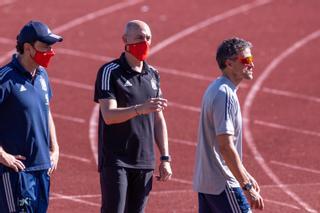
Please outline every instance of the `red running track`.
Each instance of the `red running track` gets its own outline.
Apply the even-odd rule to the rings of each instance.
[[[200,106],[202,95],[207,86],[219,73],[214,59],[216,46],[224,39],[233,36],[243,37],[254,43],[255,68],[255,81],[242,83],[238,93],[245,119],[245,131],[244,163],[260,183],[266,206],[265,212],[275,213],[320,212],[320,173],[319,156],[317,152],[320,148],[319,73],[317,69],[320,64],[318,59],[320,42],[319,10],[320,2],[316,0],[301,1],[297,0],[243,0],[235,1],[197,0],[153,1],[149,0],[69,1],[47,1],[45,8],[40,0],[21,1],[15,0],[1,0],[0,5],[0,62],[1,66],[9,60],[15,45],[14,39],[21,26],[31,19],[43,20],[64,36],[64,42],[57,45],[57,54],[48,70],[54,91],[52,106],[62,153],[58,169],[52,178],[52,191],[49,212],[99,212],[100,199],[99,180],[95,162],[96,108],[92,100],[93,96],[92,88],[98,67],[111,58],[118,57],[123,49],[121,38],[123,27],[128,20],[141,19],[150,24],[153,34],[152,54],[148,61],[160,69],[163,92],[170,102],[170,106],[165,113],[169,130],[170,148],[173,159],[174,179],[167,183],[154,183],[154,188],[146,212],[154,213],[197,212],[197,199],[191,185]]]

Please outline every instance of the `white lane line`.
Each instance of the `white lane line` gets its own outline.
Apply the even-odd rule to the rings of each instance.
[[[59,153],[60,157],[66,158],[82,162],[87,163],[91,163],[91,160],[89,159],[77,156],[68,154],[60,153],[60,155]]]
[[[104,62],[114,60],[114,58],[86,52],[75,50],[68,49],[64,48],[57,48],[56,51],[58,53],[64,54],[77,57],[80,57],[93,60],[98,61]],[[213,77],[187,72],[180,71],[175,69],[165,68],[157,66],[154,67],[160,71],[160,73],[164,73],[181,77],[189,78],[197,80],[209,81],[208,82],[212,81]],[[246,85],[241,85],[242,87]],[[1,38],[0,41],[1,43]]]
[[[309,130],[305,130],[300,128],[296,128],[284,125],[258,120],[254,120],[253,122],[258,125],[264,126],[272,128],[285,130],[302,134],[320,137],[320,132],[311,131]],[[93,86],[86,84],[73,81],[64,80],[59,78],[51,77],[50,76],[50,81],[53,83],[59,84],[86,90],[93,91]],[[198,107],[187,105],[169,101],[169,107],[172,107],[193,112],[199,113],[200,111],[200,107]],[[81,123],[85,123],[85,120],[80,118],[69,117],[61,115],[56,115],[57,117],[72,121]],[[171,139],[175,143],[180,143],[182,144],[194,146],[193,142],[191,142],[183,140],[175,139]],[[311,101],[316,99],[318,99],[314,97],[311,99],[307,99]],[[281,92],[276,95],[282,95],[283,91]],[[248,120],[244,118],[244,123]],[[293,94],[289,97],[294,98]],[[98,124],[93,124],[96,125]]]
[[[169,107],[172,106],[172,107],[181,109],[190,111],[199,113],[200,112],[200,108],[199,107],[189,106],[191,105],[186,105],[174,102],[169,101],[168,105]]]
[[[68,195],[69,197],[78,198],[92,198],[101,197],[101,194],[86,194],[84,195]],[[312,186],[320,186],[320,183],[316,182],[318,183],[314,183],[294,184],[285,184],[286,186],[293,187]],[[180,190],[169,190],[153,191],[160,194],[163,192],[166,193],[166,192],[170,193],[177,192],[195,192],[192,190],[187,190],[184,189]],[[270,185],[260,185],[261,188],[279,188],[279,186],[277,185],[272,184]],[[57,198],[55,194],[52,195],[53,198]],[[190,182],[189,180],[188,182]]]
[[[91,21],[95,19],[104,15],[109,15],[107,14],[113,13],[119,10],[135,5],[144,1],[145,0],[127,0],[122,2],[121,2],[101,9],[87,14],[76,18],[72,20],[53,29],[52,31],[58,33],[62,33],[65,31],[70,30],[70,29],[83,24],[86,22]],[[15,54],[15,49],[8,51],[4,56],[0,56],[0,65],[4,63],[14,52]]]
[[[320,132],[313,131],[301,129],[302,128],[296,128],[288,126],[275,123],[268,122],[259,120],[254,120],[253,123],[259,125],[269,127],[277,129],[286,130],[291,132],[295,132],[301,134],[320,137]],[[173,102],[169,102],[169,106],[176,108],[190,111],[198,113],[200,112],[200,108],[198,107],[191,106]],[[173,142],[178,143],[189,145],[192,145],[192,142],[185,141],[176,139],[174,139]],[[248,120],[246,119],[242,120],[245,122]]]
[[[292,98],[299,99],[320,103],[320,98],[318,97],[305,95],[303,94],[295,93],[283,90],[274,89],[266,87],[263,87],[262,92],[275,95],[288,97]],[[83,57],[89,59],[101,61],[105,62],[106,61],[110,61],[114,58],[88,53],[62,48],[56,48],[56,52],[60,53],[74,56],[79,57]],[[169,74],[176,75],[197,80],[211,81],[211,77],[205,76],[189,73],[167,68],[157,67],[160,71]],[[65,80],[58,78],[50,77],[50,81],[54,83],[58,83],[63,85],[72,86],[82,89],[93,90],[93,86],[86,84],[73,81]],[[172,102],[168,103],[178,108],[185,109],[197,112],[200,112],[200,108],[194,107]],[[241,84],[240,87],[243,88],[248,88],[248,84]],[[0,37],[0,44],[2,40],[10,40]],[[13,53],[8,54],[11,56]]]
[[[14,48],[13,50],[11,50],[7,52],[3,55],[0,57],[0,65],[4,63],[6,61],[11,57],[12,57],[12,55],[16,52]]]
[[[251,131],[249,122],[250,120],[250,113],[252,105],[258,93],[261,89],[262,85],[274,69],[285,59],[290,55],[295,52],[301,47],[320,36],[320,30],[319,30],[312,33],[298,41],[291,46],[274,59],[260,75],[254,83],[250,89],[244,103],[244,107],[243,112],[245,120],[244,121],[244,136],[248,145],[248,149],[250,150],[257,161],[265,173],[265,174],[269,176],[274,183],[278,185],[282,185],[281,181],[267,164],[264,159],[262,155],[259,151],[256,145]],[[282,190],[290,197],[298,203],[301,207],[307,211],[312,212],[318,212],[308,204],[301,199],[297,194],[293,192],[287,187],[281,187]]]
[[[210,25],[239,14],[244,13],[248,11],[257,7],[262,6],[271,2],[271,0],[257,0],[240,6],[227,11],[200,22],[181,31],[175,34],[160,42],[151,48],[150,52],[150,56],[158,52],[164,48],[191,34],[209,26]]]
[[[57,193],[52,192],[50,198],[50,200],[59,200],[63,199],[70,200],[74,202],[76,202],[90,205],[95,206],[100,206],[100,204],[86,201],[81,199],[90,198],[95,198],[99,199],[101,198],[101,194],[97,194],[77,195],[64,195]],[[150,195],[154,196],[158,196],[174,194],[196,194],[196,192],[192,190],[162,190],[160,191],[151,191]],[[290,204],[282,202],[272,200],[268,199],[264,199],[265,202],[271,203],[276,205],[290,208],[299,210],[300,208],[297,206]]]
[[[191,185],[193,184],[192,181],[186,180],[175,178],[171,178],[170,181],[184,184]]]
[[[314,136],[320,137],[320,132],[311,131],[307,130],[304,130],[300,128],[296,128],[287,126],[274,123],[267,122],[258,120],[254,120],[254,123],[260,125],[277,129],[285,130],[298,133],[301,134],[309,135]]]
[[[281,200],[281,202],[268,199],[264,199],[264,202],[267,202],[272,204],[276,204],[276,205],[290,208],[298,210],[302,209],[298,207],[298,206],[282,202]]]
[[[275,184],[267,185],[262,185],[259,187],[264,188],[279,188],[284,186],[291,187],[295,187],[300,188],[305,186],[309,187],[320,186],[320,183],[316,182],[318,183],[306,183],[300,184],[302,183],[292,184],[285,184],[278,186],[280,185],[273,185]]]
[[[192,190],[162,190],[160,191],[151,191],[151,194],[154,195],[165,195],[169,194],[184,193],[197,193]]]
[[[67,197],[78,198],[100,198],[101,196],[101,194],[87,194],[85,195],[70,195]],[[52,200],[58,199],[62,199],[58,197],[54,194],[55,195],[53,195],[49,198]]]
[[[14,3],[16,0],[4,0],[0,2],[0,7],[3,6]]]
[[[64,32],[70,29],[80,25],[86,22],[91,21],[98,18],[120,10],[137,4],[142,2],[145,0],[127,0],[121,2],[93,12],[80,17],[70,21],[54,29],[53,32],[59,33]]]
[[[292,169],[293,169],[306,172],[317,174],[320,174],[320,170],[318,170],[302,167],[295,165],[285,163],[277,161],[270,161],[271,164],[273,164],[285,167]]]
[[[270,94],[282,96],[309,101],[320,103],[320,97],[311,96],[303,94],[295,93],[289,91],[283,90],[274,89],[266,87],[263,87],[262,92]],[[57,48],[56,51],[58,53],[69,55],[77,57],[81,57],[98,61],[105,62],[115,59],[107,56],[103,56],[91,53],[74,50],[63,48]],[[160,67],[156,66],[157,69],[164,73],[192,79],[197,80],[201,80],[211,82],[214,77],[212,76],[208,76],[197,74],[181,71],[174,69]],[[74,83],[76,87],[80,88],[93,90],[93,86],[83,84],[61,79],[55,78],[50,78],[53,82],[60,81],[62,85],[64,81],[69,84]],[[9,44],[15,44],[15,41],[4,37],[0,37],[0,43]],[[240,86],[242,88],[248,88],[247,84],[242,83]],[[10,52],[7,56],[11,56],[14,52]],[[199,109],[195,109],[196,112]]]
[[[93,60],[98,61],[104,62],[114,60],[114,58],[106,56],[104,56],[87,52],[75,50],[63,48],[56,48],[55,51],[60,54],[63,54],[72,56],[76,57],[80,57]]]
[[[177,139],[169,138],[169,142],[180,144],[191,146],[196,146],[197,144],[197,142],[190,141],[179,139]]]
[[[101,206],[100,203],[96,203],[87,201],[71,196],[64,195],[59,193],[55,193],[53,192],[50,194],[54,196],[55,197],[50,197],[50,200],[59,199],[67,200],[72,201],[78,203],[84,204],[92,206],[100,207]]]
[[[299,99],[320,103],[320,97],[310,96],[303,94],[295,93],[284,90],[272,89],[273,88],[263,87],[262,92],[264,92],[270,94],[282,96]],[[56,51],[58,53],[69,55],[77,57],[82,57],[88,59],[104,62],[113,60],[114,58],[106,56],[103,56],[91,53],[68,49],[62,48],[57,48]],[[164,73],[181,77],[189,78],[195,80],[201,80],[210,82],[212,81],[214,77],[191,73],[173,69],[156,66],[155,67],[162,73]],[[248,84],[242,83],[241,82],[240,87],[241,88],[249,88]],[[93,86],[87,85],[83,87],[86,87],[92,89],[93,89]],[[56,79],[62,82],[64,81],[67,82],[67,81],[61,79]],[[194,111],[198,111],[198,109],[194,107]],[[72,83],[72,81],[68,81],[68,82]],[[0,38],[0,43],[1,41],[1,36]]]
[[[165,68],[157,66],[154,67],[159,70],[160,74],[163,73],[164,73],[181,77],[194,79],[195,80],[199,80],[211,82],[213,79],[214,78],[210,76],[206,76],[204,75],[198,74],[182,71],[180,71],[175,69]]]
[[[58,53],[64,54],[77,57],[82,57],[88,59],[104,62],[113,60],[115,58],[95,54],[81,51],[68,49],[64,48],[58,48],[54,50]],[[270,94],[282,96],[299,99],[320,103],[320,98],[313,96],[308,96],[304,94],[295,93],[283,90],[274,89],[265,87],[261,91]],[[201,80],[211,82],[214,77],[191,73],[163,67],[154,66],[163,73],[174,75],[182,77],[189,78],[196,80]],[[58,83],[68,85],[73,85],[78,88],[93,90],[93,86],[81,83],[61,79],[52,77],[50,77],[50,80],[55,83]],[[0,37],[0,43],[9,44],[15,44],[15,41],[7,38]],[[242,82],[240,86],[242,88],[248,88],[248,85]],[[201,110],[196,108],[190,107],[194,109],[193,111],[199,111]],[[15,52],[10,52],[9,55],[10,56]]]
[[[16,41],[12,39],[9,39],[4,37],[0,37],[0,43],[5,44],[11,45],[15,45],[16,43]]]
[[[319,103],[320,103],[320,98],[303,94],[295,93],[287,91],[274,89],[269,88],[265,87],[262,90],[263,92],[275,95],[283,96],[292,98],[305,100],[314,102]]]
[[[73,81],[65,80],[58,78],[53,77],[49,77],[50,82],[66,86],[68,86],[72,87],[86,90],[93,91],[93,86],[88,84],[81,83]]]
[[[52,113],[53,117],[56,118],[62,119],[64,120],[71,121],[76,123],[80,123],[82,124],[86,122],[85,119],[75,117],[71,116],[64,115],[56,113]]]
[[[313,136],[320,137],[320,132],[316,132],[307,130],[300,129],[287,126],[269,122],[267,122],[259,120],[254,120],[253,123],[259,125],[276,129],[286,130],[292,132],[294,132],[300,134],[304,134],[309,136]],[[197,144],[197,142],[193,141],[188,141],[186,140],[169,138],[169,141],[173,143],[176,143],[191,146],[196,146]]]
[[[214,80],[214,76],[209,76],[192,73],[187,72],[174,69],[167,68],[156,66],[155,67],[162,73],[164,73],[181,77],[189,78],[195,80],[199,80],[206,81],[210,82]],[[91,53],[74,50],[63,48],[57,48],[56,51],[58,53],[69,55],[77,57],[81,57],[98,61],[104,62],[113,60],[114,58],[106,56],[99,55]],[[264,87],[261,91],[270,94],[294,98],[311,101],[318,103],[320,103],[320,98],[313,96],[308,96],[303,94],[295,93],[283,90],[274,89],[266,87]],[[241,88],[249,88],[248,84],[242,83],[241,82],[240,87]],[[63,82],[63,81],[64,80],[60,79],[59,80]],[[90,86],[86,85],[88,86],[84,86],[89,88]],[[198,109],[194,108],[196,112]],[[1,41],[1,36],[0,38],[0,43]],[[93,88],[92,85],[91,88]]]
[[[313,131],[301,129],[302,128],[296,128],[288,126],[275,123],[268,122],[259,120],[254,120],[253,123],[259,125],[269,127],[277,129],[286,130],[291,132],[295,132],[301,134],[320,137],[320,132]],[[200,112],[200,108],[182,104],[173,102],[169,102],[169,106],[176,108],[190,111],[198,113]],[[175,140],[174,142],[188,145],[189,143],[190,142],[184,141],[179,141],[176,139]],[[246,119],[242,120],[245,122],[248,120]]]
[[[305,130],[300,128],[296,128],[284,125],[258,120],[254,120],[253,122],[258,125],[264,126],[277,129],[285,130],[298,133],[307,135],[320,137],[320,132],[311,131],[309,130]],[[86,84],[73,81],[65,80],[59,78],[51,77],[50,76],[50,81],[53,83],[59,84],[67,86],[73,87],[90,91],[93,91],[93,86]],[[182,104],[175,102],[171,102],[170,100],[169,105],[169,107],[172,107],[197,113],[200,113],[200,107],[198,107],[187,105]],[[80,118],[76,118],[70,117],[68,118],[65,116],[60,115],[59,117],[68,120],[81,123],[85,123],[85,120]],[[170,139],[175,143],[180,143],[182,144],[194,146],[193,142],[191,142],[183,140],[175,139]],[[244,122],[247,122],[246,118],[244,118]],[[282,92],[281,92],[276,95],[281,95]],[[291,98],[295,98],[292,94]],[[317,98],[313,97],[313,100]],[[311,99],[307,99],[311,101],[313,101]],[[93,124],[96,125],[98,124]]]

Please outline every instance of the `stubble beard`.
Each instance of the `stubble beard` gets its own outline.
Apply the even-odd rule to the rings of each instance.
[[[253,70],[252,69],[250,70],[245,70],[243,74],[244,74],[244,78],[248,80],[252,80],[253,78]]]

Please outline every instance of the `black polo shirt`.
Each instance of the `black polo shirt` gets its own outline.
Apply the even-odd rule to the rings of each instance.
[[[51,167],[49,152],[49,128],[48,124],[49,102],[52,96],[51,89],[46,71],[43,67],[39,67],[33,80],[29,72],[25,70],[23,66],[19,62],[16,55],[14,55],[11,62],[0,69],[0,144],[5,151],[13,155],[21,155],[26,157],[26,160],[21,161],[26,165],[26,171],[47,169]]]
[[[118,166],[130,168],[147,169],[154,169],[155,164],[154,141],[154,113],[137,116],[125,122],[115,124],[107,125],[104,121],[100,110],[99,121],[99,170],[104,166]],[[148,99],[161,96],[161,91],[159,85],[159,77],[158,72],[144,61],[142,73],[132,70],[128,64],[123,53],[119,58],[104,65],[98,71],[95,87],[94,101],[98,103],[100,99],[116,99],[118,107],[127,107],[146,102]]]

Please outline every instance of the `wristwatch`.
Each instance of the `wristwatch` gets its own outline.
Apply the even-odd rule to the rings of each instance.
[[[160,157],[160,161],[162,161],[163,163],[163,161],[167,162],[171,162],[171,156],[169,155],[164,155]]]
[[[242,188],[243,190],[248,191],[252,189],[253,188],[253,184],[249,182],[250,183],[246,183]]]

